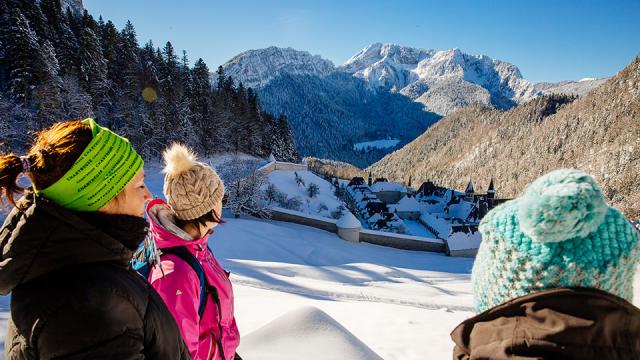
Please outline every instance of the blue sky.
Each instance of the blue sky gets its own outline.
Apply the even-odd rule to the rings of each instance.
[[[407,46],[442,50],[456,47],[467,53],[482,54],[516,64],[526,79],[536,82],[611,76],[627,65],[640,51],[640,0],[616,1],[567,0],[509,1],[451,0],[432,1],[426,0],[365,1],[333,0],[314,1],[262,0],[222,1],[216,0],[84,0],[84,6],[94,17],[99,15],[114,22],[120,30],[129,18],[135,25],[141,45],[151,39],[157,47],[171,41],[176,49],[186,50],[192,62],[201,57],[213,69],[243,51],[271,46],[290,47],[319,55],[339,65],[361,49],[374,42],[391,43]]]

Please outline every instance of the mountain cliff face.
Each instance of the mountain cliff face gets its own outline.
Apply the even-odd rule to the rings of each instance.
[[[80,15],[84,13],[85,8],[84,10],[83,1],[81,0],[62,0],[62,6],[65,11],[67,7],[71,9],[71,11],[75,13],[76,15]]]
[[[468,55],[457,49],[440,51],[402,47],[397,45],[375,43],[364,49],[350,59],[338,69],[351,73],[355,76],[365,79],[372,89],[379,89],[399,92],[424,105],[426,109],[444,115],[470,104],[482,104],[502,109],[506,109],[539,95],[533,84],[523,79],[518,68],[514,65],[482,55]]]
[[[270,47],[265,49],[246,51],[236,56],[223,65],[226,75],[231,76],[237,81],[241,81],[245,87],[250,87],[257,89],[264,87],[271,81],[277,77],[284,74],[293,75],[308,75],[323,76],[327,75],[335,70],[334,64],[331,61],[323,59],[317,55],[314,56],[305,51],[298,51],[291,48],[284,48]]]
[[[405,181],[411,174],[414,182],[431,179],[442,185],[462,189],[471,178],[480,190],[485,188],[493,177],[499,197],[516,197],[526,185],[540,175],[556,168],[569,167],[582,169],[594,176],[601,185],[609,201],[632,218],[640,218],[640,105],[640,58],[636,58],[629,66],[597,88],[575,101],[559,95],[554,95],[537,98],[508,111],[498,110],[476,105],[451,113],[405,147],[387,156],[368,168],[376,175]]]

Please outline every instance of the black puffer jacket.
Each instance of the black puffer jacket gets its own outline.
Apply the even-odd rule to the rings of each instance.
[[[133,249],[143,240],[146,229],[145,219],[128,216],[101,217],[96,214],[71,212],[39,197],[29,196],[23,205],[24,211],[13,210],[0,231],[0,294],[11,293],[11,314],[5,344],[6,360],[29,359],[107,359],[111,360],[156,359],[191,359],[172,316],[157,293],[128,265]]]

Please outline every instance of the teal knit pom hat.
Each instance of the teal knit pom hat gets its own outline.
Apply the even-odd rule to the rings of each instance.
[[[640,258],[639,236],[637,231],[619,211],[607,205],[601,190],[592,177],[579,170],[561,169],[542,176],[529,185],[522,196],[498,206],[484,217],[479,226],[483,239],[471,273],[476,310],[481,312],[515,298],[546,289],[564,287],[583,287],[599,289],[632,302],[633,290],[632,285],[637,263]]]

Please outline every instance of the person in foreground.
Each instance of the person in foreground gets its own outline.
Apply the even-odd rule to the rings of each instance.
[[[542,176],[529,185],[522,196],[495,208],[481,221],[480,228],[483,238],[472,272],[473,293],[476,309],[480,314],[461,323],[451,334],[454,344],[453,359],[640,359],[640,310],[631,304],[633,293],[632,286],[640,251],[637,231],[618,210],[608,206],[599,187],[589,175],[579,170],[561,169]]]
[[[223,222],[221,218],[224,192],[224,184],[213,168],[196,160],[196,155],[183,145],[174,144],[164,152],[165,166],[164,193],[168,203],[158,199],[151,201],[146,208],[155,244],[160,252],[160,259],[150,268],[149,281],[162,297],[178,324],[193,359],[204,360],[230,360],[241,358],[235,353],[241,339],[234,315],[234,297],[229,275],[219,264],[207,244],[214,227]]]
[[[0,293],[5,295],[11,292],[11,313],[4,345],[6,360],[31,359],[191,359],[174,320],[159,296],[151,286],[130,267],[132,253],[144,239],[148,231],[148,224],[143,217],[145,203],[151,196],[144,183],[143,161],[127,140],[100,126],[92,119],[58,123],[39,133],[27,155],[20,157],[14,154],[0,155],[0,191],[4,196],[3,203],[15,205],[0,230]],[[27,190],[16,184],[21,174],[28,176],[32,184]],[[23,197],[16,201],[13,196],[22,193]]]

